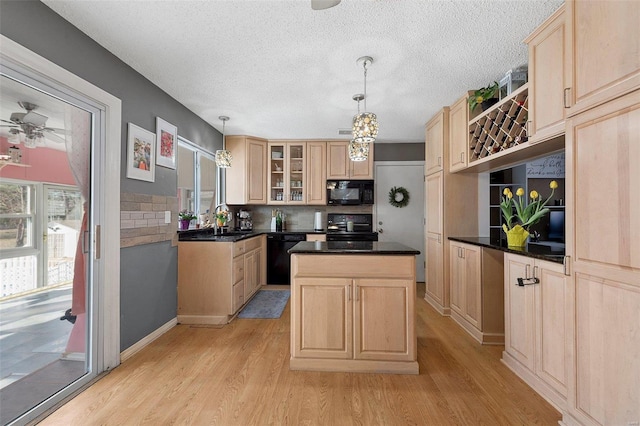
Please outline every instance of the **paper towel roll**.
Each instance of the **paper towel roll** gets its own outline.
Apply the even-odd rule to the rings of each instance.
[[[322,217],[322,216],[321,212],[315,212],[314,221],[314,230],[319,231],[323,230]]]

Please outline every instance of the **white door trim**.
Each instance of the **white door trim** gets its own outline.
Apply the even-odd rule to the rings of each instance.
[[[14,63],[30,71],[48,81],[64,88],[71,93],[77,93],[101,106],[105,113],[105,145],[102,154],[101,168],[104,181],[104,200],[101,214],[102,224],[100,247],[101,257],[101,264],[109,267],[97,267],[99,280],[102,284],[97,308],[99,315],[99,328],[95,337],[98,339],[98,360],[93,371],[97,373],[115,368],[120,362],[120,223],[121,125],[121,100],[22,46],[7,37],[0,35],[0,60]]]

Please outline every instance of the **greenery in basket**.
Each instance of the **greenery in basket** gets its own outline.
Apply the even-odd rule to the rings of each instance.
[[[536,224],[543,216],[549,212],[549,209],[545,207],[553,196],[555,190],[558,186],[557,182],[554,180],[550,182],[551,193],[547,199],[543,201],[540,195],[534,189],[530,193],[530,203],[526,206],[522,196],[526,193],[523,188],[518,188],[516,192],[518,199],[517,201],[509,188],[505,188],[503,192],[502,202],[500,204],[501,211],[506,222],[504,231],[513,229],[517,225],[528,231],[530,226]],[[513,215],[513,207],[515,207],[516,213]]]
[[[469,97],[468,102],[469,102],[470,112],[474,110],[476,106],[489,99],[497,97],[499,85],[495,80],[492,85],[475,90],[473,95]]]
[[[216,214],[215,216],[218,222],[225,224],[228,221],[229,217],[229,212],[226,210],[222,210],[217,213]]]
[[[193,212],[185,210],[180,211],[178,215],[179,216],[179,220],[189,220],[189,221],[197,218],[197,217]]]

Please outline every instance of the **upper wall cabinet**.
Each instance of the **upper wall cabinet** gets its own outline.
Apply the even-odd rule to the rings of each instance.
[[[426,146],[425,167],[426,175],[430,175],[433,173],[443,170],[444,154],[444,150],[445,144],[448,144],[449,108],[445,107],[428,122],[426,126],[425,136]]]
[[[570,87],[571,72],[567,62],[569,58],[565,53],[565,37],[566,30],[564,4],[533,33],[524,41],[528,44],[529,54],[529,110],[527,134],[532,143],[545,140],[563,134],[565,130],[565,88]]]
[[[305,204],[306,198],[306,142],[269,142],[268,149],[269,172],[267,177],[268,181],[268,204]]]
[[[567,51],[571,56],[573,75],[573,84],[567,91],[568,114],[572,115],[640,88],[640,8],[637,1],[597,1],[567,0]]]
[[[327,143],[327,179],[373,179],[374,171],[373,172],[374,144],[371,144],[368,159],[365,161],[350,161],[348,153],[348,141],[332,141]]]
[[[468,160],[469,134],[468,130],[469,118],[468,94],[464,96],[451,106],[449,117],[449,164],[450,172],[454,172],[466,168]]]
[[[267,204],[266,185],[267,161],[267,140],[248,136],[226,136],[226,146],[233,156],[232,167],[226,169],[226,203],[235,205],[256,204]]]
[[[307,166],[306,203],[309,205],[326,205],[326,167],[327,157],[326,152],[327,146],[327,142],[315,142],[309,141],[307,144]]]

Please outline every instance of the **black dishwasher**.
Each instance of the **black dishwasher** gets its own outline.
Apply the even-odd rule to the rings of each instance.
[[[267,284],[290,284],[290,256],[288,250],[301,241],[306,241],[306,234],[302,233],[298,234],[294,233],[278,233],[274,234],[268,234],[267,239]]]

